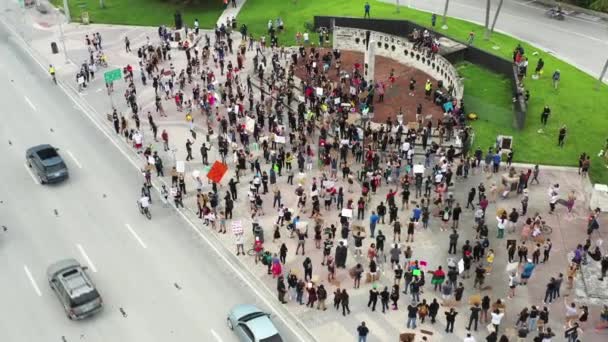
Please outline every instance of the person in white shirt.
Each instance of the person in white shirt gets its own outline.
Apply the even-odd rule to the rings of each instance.
[[[491,313],[491,323],[494,327],[496,332],[498,333],[499,327],[502,319],[504,315],[504,313],[501,313],[499,309],[495,309],[494,312]]]
[[[144,208],[148,208],[150,204],[149,198],[145,195],[141,197],[139,201],[141,207]]]

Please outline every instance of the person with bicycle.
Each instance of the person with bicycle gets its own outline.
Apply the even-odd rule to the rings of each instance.
[[[150,217],[149,209],[150,205],[150,198],[144,194],[143,193],[141,197],[138,201],[140,207],[140,211],[147,216]]]
[[[55,77],[56,72],[55,68],[51,63],[49,66],[49,74],[51,75],[52,79],[55,84],[57,83],[56,76]]]

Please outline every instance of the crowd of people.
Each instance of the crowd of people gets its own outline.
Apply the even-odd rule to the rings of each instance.
[[[183,113],[192,135],[184,142],[190,161],[198,133],[206,136],[199,149],[203,164],[208,164],[210,150],[216,150],[221,160],[235,171],[224,194],[220,184],[205,185],[200,175],[195,178],[198,215],[212,228],[223,234],[236,206],[248,208],[253,227],[252,257],[275,279],[279,302],[298,304],[327,311],[326,302],[333,292],[333,307],[345,316],[351,313],[349,292],[358,291],[362,280],[370,283],[368,308],[386,313],[404,311],[408,328],[415,329],[422,324],[445,323],[445,333],[451,334],[458,319],[470,330],[478,331],[478,324],[494,326],[485,341],[508,341],[503,326],[507,303],[500,298],[517,296],[517,287],[526,285],[536,269],[556,260],[550,258],[552,243],[544,230],[546,224],[539,212],[529,215],[529,189],[540,184],[540,167],[518,171],[511,166],[512,154],[492,145],[485,154],[480,147],[473,151],[467,147],[471,131],[464,123],[464,105],[456,98],[440,120],[422,120],[423,107],[407,109],[418,113],[419,128],[409,128],[389,117],[384,123],[362,125],[348,119],[352,112],[361,113],[383,97],[382,84],[391,84],[391,78],[367,83],[359,68],[340,70],[340,50],[324,52],[313,47],[280,48],[276,37],[268,47],[264,39],[256,39],[242,25],[240,43],[233,39],[236,23],[230,20],[211,35],[196,30],[186,35],[184,42],[175,45],[176,34],[160,27],[158,40],[149,38],[137,51],[139,67],[125,66],[127,88],[125,100],[131,110],[129,117],[114,112],[112,118],[117,134],[121,134],[142,153],[146,184],[150,184],[153,169],[158,177],[164,176],[162,157],[144,137],[139,117],[146,114],[154,141],[159,127],[154,119],[172,109]],[[549,314],[560,295],[562,279],[570,286],[587,262],[601,262],[603,279],[608,268],[608,259],[598,242],[591,242],[599,226],[598,211],[589,216],[588,240],[576,249],[566,276],[558,274],[548,282],[544,305],[523,308],[515,323],[519,339],[534,335],[535,341],[551,341],[557,324],[549,321]],[[448,244],[450,259],[431,270],[414,243],[417,234],[434,230],[434,243],[441,245],[441,234]],[[564,302],[570,341],[575,341],[590,316],[588,306]],[[512,269],[507,278],[509,293],[487,292],[486,278],[492,273],[496,258],[506,258]],[[182,196],[187,195],[185,175],[172,167],[170,192],[166,188],[164,198],[173,198],[177,207],[183,207]],[[152,86],[156,95],[153,109],[144,113],[136,95],[138,86]],[[464,193],[455,193],[457,184],[478,176],[503,178],[502,184],[483,182]],[[458,224],[467,209],[474,217],[474,239],[461,239],[467,228]],[[502,208],[501,200],[512,190],[521,198],[521,208]],[[553,213],[560,202],[559,184],[550,187],[548,215]],[[234,235],[237,256],[249,254],[243,231]],[[331,283],[343,273],[352,278],[353,290],[345,282],[331,289]],[[302,271],[285,268],[292,257],[302,261]],[[520,244],[502,244],[505,234],[519,235]],[[295,69],[305,67],[308,79],[296,80]],[[163,130],[161,137],[165,152],[169,149],[169,135]],[[360,336],[372,333],[364,322],[357,328]],[[431,38],[423,33],[415,40],[425,47]],[[577,198],[562,199],[570,212]],[[422,98],[429,91],[414,88],[409,91]],[[185,55],[186,65],[177,68],[178,54]],[[338,83],[329,79],[333,67],[340,76]],[[314,264],[311,254],[322,253],[321,264]],[[249,184],[246,194],[238,193],[238,184]],[[266,217],[272,217],[273,227],[262,227]],[[286,239],[293,238],[297,247],[291,252]],[[391,280],[381,285],[379,278],[388,272]],[[465,287],[477,293],[464,300]],[[608,319],[608,308],[604,307],[601,318],[605,324]],[[264,237],[264,229],[272,231],[272,243]],[[275,37],[273,21],[269,22],[269,34]],[[132,54],[129,40],[125,37],[125,50]],[[140,71],[141,85],[135,81],[136,68]],[[490,204],[498,210],[496,216],[488,210]],[[314,240],[314,248],[307,247],[308,240]],[[517,179],[512,184],[503,179]]]

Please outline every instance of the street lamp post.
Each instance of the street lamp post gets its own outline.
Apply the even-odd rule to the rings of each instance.
[[[603,81],[604,75],[605,77],[607,70],[608,72],[608,58],[605,63],[601,73],[598,79],[598,82],[596,86],[596,90],[599,90],[601,85]]]
[[[447,13],[449,4],[449,0],[445,0],[445,4],[443,16],[442,21],[442,26],[441,28],[445,30],[446,29],[448,29],[447,22]]]
[[[65,37],[63,29],[63,20],[61,17],[61,12],[60,14],[58,9],[57,8],[57,13],[59,17],[59,24],[60,36],[60,40],[62,45],[63,53],[64,51],[65,63],[68,64],[69,64],[69,60],[65,43]]]
[[[67,19],[68,24],[71,20],[70,12],[68,4],[68,0],[63,0],[64,13]]]

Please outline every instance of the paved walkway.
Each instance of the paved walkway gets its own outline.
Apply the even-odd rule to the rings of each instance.
[[[110,106],[101,75],[103,71],[116,67],[123,67],[128,63],[134,66],[145,142],[161,153],[167,174],[174,161],[185,160],[185,139],[191,137],[182,112],[178,112],[171,101],[163,102],[169,118],[160,118],[153,110],[154,91],[150,85],[144,88],[139,78],[138,59],[136,53],[126,53],[122,42],[125,35],[130,38],[133,51],[147,41],[146,37],[157,38],[155,28],[66,25],[65,32],[69,58],[75,63],[58,68],[60,81],[75,89],[74,74],[80,61],[84,60],[87,54],[83,39],[85,33],[100,32],[104,38],[104,45],[112,67],[101,71],[85,92],[79,95],[88,105],[92,112],[104,120]],[[503,322],[506,334],[513,336],[516,316],[522,307],[533,304],[542,305],[542,296],[547,279],[565,270],[569,252],[582,240],[588,204],[587,193],[583,190],[589,188],[589,181],[568,170],[561,171],[543,168],[541,172],[541,184],[530,187],[530,212],[547,213],[547,189],[551,184],[560,183],[563,196],[573,189],[578,197],[573,216],[567,215],[561,206],[555,215],[543,215],[554,230],[551,237],[554,247],[550,263],[538,267],[529,286],[518,288],[516,298],[507,301],[507,316]],[[387,313],[373,312],[366,307],[370,283],[362,285],[361,289],[352,290],[352,282],[346,270],[338,270],[335,283],[329,284],[325,281],[327,272],[320,264],[321,252],[314,245],[311,225],[309,238],[306,242],[307,254],[312,260],[314,277],[326,285],[330,296],[336,286],[347,288],[351,297],[351,316],[344,317],[333,310],[319,311],[298,305],[292,300],[285,306],[293,313],[322,341],[336,340],[347,341],[354,340],[356,326],[364,319],[372,331],[370,340],[393,341],[401,333],[413,331],[405,328],[405,314],[403,309],[411,300],[403,294],[400,300],[400,310]],[[439,219],[432,217],[429,230],[417,228],[415,235],[416,242],[408,244],[414,249],[414,258],[428,262],[427,270],[434,270],[436,266],[446,264],[449,233],[440,231]],[[303,256],[295,256],[296,242],[283,227],[280,231],[281,238],[273,242],[272,234],[276,213],[272,206],[272,195],[264,195],[264,215],[256,218],[264,230],[267,250],[276,251],[283,242],[289,250],[284,270],[294,270],[301,276]],[[494,270],[486,281],[490,287],[482,290],[494,300],[507,297],[507,280],[505,251],[506,240],[496,240],[494,221],[491,213],[488,218],[491,246],[496,252]],[[245,249],[252,245],[251,219],[246,198],[251,172],[245,172],[238,187],[239,198],[235,206],[234,219],[228,221],[229,234],[215,234],[228,250],[234,250],[234,237],[230,231],[230,225],[235,220],[241,220],[245,233]],[[424,323],[421,328],[432,333],[431,341],[460,340],[465,336],[464,322],[468,319],[467,297],[480,293],[472,288],[472,279],[463,280],[465,291],[463,303],[457,303],[458,316],[454,335],[447,336],[443,331],[446,326],[441,309],[438,324]],[[196,212],[194,171],[205,172],[198,151],[204,139],[205,128],[201,128],[194,144],[194,160],[186,163],[185,173],[188,193],[184,202],[189,216]],[[36,29],[31,44],[48,62],[60,65],[63,55],[51,55],[48,50],[49,42],[58,38],[58,29],[51,25],[49,30]],[[500,174],[485,174],[479,173],[466,179],[457,179],[452,191],[459,202],[463,205],[469,188],[484,182],[488,188],[492,182],[500,184]],[[148,110],[152,111],[160,132],[165,128],[169,133],[173,154],[164,153],[161,145],[153,140],[145,115]],[[294,187],[286,184],[286,177],[284,173],[270,189],[280,188],[285,203],[304,219],[308,219],[309,212],[296,209]],[[272,293],[276,290],[276,280],[267,274],[264,266],[255,264],[252,257],[242,256],[242,266],[253,271]],[[473,212],[466,209],[461,218],[459,246],[467,239],[474,241]],[[520,208],[519,197],[513,195],[490,204],[488,212],[493,213],[500,209]],[[551,326],[561,334],[564,311],[562,301],[558,302],[551,307]],[[113,100],[120,112],[129,113],[122,95],[125,86],[124,82],[116,82]],[[391,186],[384,185],[374,197],[364,220],[352,222],[367,227],[369,211],[384,199]],[[313,166],[303,177],[296,175],[295,184],[300,178],[308,190],[314,176],[318,179],[326,171]],[[348,240],[347,269],[360,261],[367,270],[366,257],[354,258],[352,240]],[[585,300],[586,294],[583,284],[578,276],[575,291],[564,291],[563,295],[582,296],[576,300]],[[392,285],[392,272],[385,266],[377,284],[381,287]],[[336,207],[332,205],[331,211],[322,211],[325,224],[338,224]],[[185,64],[183,53],[175,50],[172,62],[178,72]],[[387,225],[378,225],[387,236],[387,251],[392,240],[392,228]],[[251,72],[253,52],[247,52],[247,61],[241,77]],[[345,193],[345,203],[350,198],[357,200],[361,189],[355,184],[352,193]],[[429,301],[438,295],[428,285],[422,297]],[[226,181],[234,176],[231,169],[220,186],[221,198],[227,190]],[[585,341],[599,341],[603,338],[590,331],[585,334]],[[404,209],[398,214],[402,222],[407,222],[411,209]],[[200,127],[204,126],[204,119],[197,111],[194,122]],[[209,157],[210,162],[218,158],[215,142]],[[349,188],[344,180],[338,177],[335,185]],[[592,323],[597,319],[597,306],[592,306]],[[155,182],[171,183],[169,178],[155,178]],[[485,338],[486,332],[474,333],[478,340]],[[507,239],[518,239],[519,233],[507,235]],[[210,186],[203,181],[203,192],[210,191]],[[263,170],[271,167],[260,159]],[[225,106],[220,106],[220,114],[225,114]],[[367,238],[364,244],[365,250],[371,241]],[[234,164],[229,157],[228,165],[233,168]],[[261,151],[254,151],[254,156],[259,157]],[[184,92],[190,95],[190,85]],[[606,234],[606,227],[602,227],[602,234]],[[409,245],[402,240],[401,247]],[[223,80],[216,69],[215,75]],[[260,91],[255,90],[256,100]]]
[[[236,2],[236,7],[233,6],[231,2],[230,2],[228,6],[223,12],[220,16],[217,21],[217,25],[221,27],[221,24],[226,24],[228,18],[235,18],[238,14],[242,7],[246,1],[247,0],[235,0]]]

